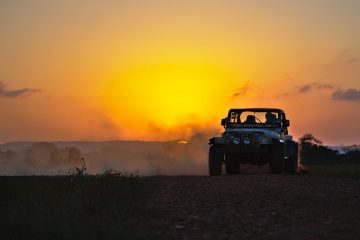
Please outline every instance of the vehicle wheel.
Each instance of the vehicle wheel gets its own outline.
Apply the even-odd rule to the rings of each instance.
[[[240,172],[240,163],[234,159],[230,157],[229,157],[225,159],[225,167],[226,173],[230,175],[231,174],[239,174]]]
[[[222,163],[224,159],[224,154],[221,146],[211,145],[209,151],[209,172],[210,176],[214,176],[221,175],[222,173]]]
[[[298,146],[299,145],[295,144],[294,151],[292,152],[292,156],[288,159],[286,160],[285,169],[288,174],[294,174],[298,173]]]
[[[284,155],[284,145],[282,144],[276,144],[272,146],[271,152],[270,171],[271,173],[276,174],[280,174],[283,172],[285,165],[284,167],[285,162]]]

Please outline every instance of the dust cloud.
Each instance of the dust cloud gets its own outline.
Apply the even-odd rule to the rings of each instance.
[[[160,142],[124,141],[88,142],[56,142],[50,143],[46,142],[32,143],[12,143],[0,145],[0,175],[60,175],[68,173],[75,167],[80,167],[82,164],[81,157],[85,158],[87,170],[88,174],[95,174],[102,173],[106,170],[111,169],[126,170],[130,172],[138,171],[141,176],[156,175],[207,175],[208,139],[215,134],[201,132],[195,133],[187,139],[179,139],[174,141]]]
[[[38,142],[39,143],[34,143],[20,151],[9,150],[3,151],[0,150],[0,162],[1,166],[0,171],[0,175],[53,175],[58,174],[61,169],[80,164],[81,152],[78,148],[72,147],[58,148],[54,143]]]

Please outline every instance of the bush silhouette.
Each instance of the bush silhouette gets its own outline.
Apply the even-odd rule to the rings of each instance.
[[[323,142],[310,133],[305,133],[299,140],[300,148],[299,152],[302,164],[306,165],[317,164],[333,164],[356,163],[360,163],[360,150],[356,150],[347,151],[343,154],[340,154],[339,151],[331,149],[328,147],[323,145]]]

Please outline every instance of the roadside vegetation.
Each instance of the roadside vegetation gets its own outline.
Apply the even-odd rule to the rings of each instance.
[[[334,150],[328,147],[323,145],[322,141],[318,139],[309,133],[310,134],[306,134],[299,139],[300,149],[300,154],[301,164],[305,165],[309,170],[312,175],[317,175],[331,177],[351,178],[360,179],[360,150],[355,146],[343,147],[344,152],[340,153],[338,150]]]
[[[154,184],[149,183],[146,178],[140,178],[138,173],[129,173],[125,171],[109,170],[103,174],[94,176],[87,175],[84,171],[75,171],[75,174],[65,176],[43,177],[39,176],[23,177],[0,177],[0,189],[1,193],[0,204],[0,239],[7,239],[116,239],[161,239],[161,233],[159,228],[154,229],[150,223],[156,213],[149,208],[149,200],[156,190]]]

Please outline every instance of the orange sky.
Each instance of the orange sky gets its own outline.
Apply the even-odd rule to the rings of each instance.
[[[19,140],[95,140],[118,139],[162,140],[186,137],[194,132],[211,130],[222,131],[219,122],[230,107],[279,107],[286,111],[291,121],[291,132],[296,138],[307,132],[311,132],[328,144],[343,144],[360,143],[360,33],[360,2],[355,0],[269,1],[237,1],[233,0],[217,1],[202,0],[192,1],[157,0],[109,1],[51,1],[47,0],[21,1],[5,1],[0,2],[0,108],[2,112],[0,120],[0,142]]]

